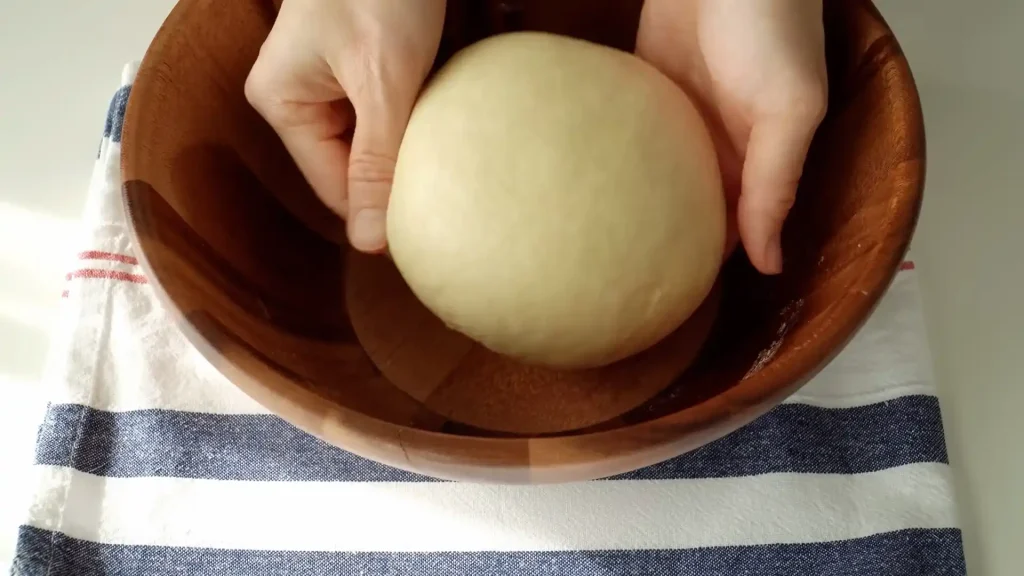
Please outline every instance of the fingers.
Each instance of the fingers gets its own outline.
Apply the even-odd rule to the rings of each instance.
[[[796,116],[776,116],[754,124],[750,134],[743,168],[742,189],[737,210],[739,233],[751,263],[764,274],[776,274],[782,271],[783,263],[781,236],[784,221],[796,198],[797,189],[810,143],[824,113],[824,104],[807,108],[807,113]]]
[[[341,138],[351,127],[354,119],[351,109],[341,100],[345,95],[326,63],[315,57],[297,58],[294,52],[281,48],[281,36],[273,31],[264,46],[245,83],[245,94],[248,101],[276,132],[303,175],[321,200],[335,212],[342,216],[346,214],[346,170],[350,146]]]
[[[308,117],[308,121],[291,125],[280,124],[276,126],[268,119],[277,132],[284,145],[308,183],[323,203],[334,212],[344,218],[348,213],[346,174],[350,152],[349,144],[341,138],[352,124],[352,115],[342,107],[331,103],[296,104],[294,112]]]
[[[346,220],[351,245],[360,250],[377,253],[386,250],[385,215],[399,147],[415,99],[437,53],[445,16],[445,0],[374,0],[292,0],[283,4],[246,82],[246,98],[276,131],[296,164],[322,201]],[[346,137],[355,128],[350,144]]]
[[[364,252],[382,252],[386,246],[386,210],[399,148],[420,83],[394,72],[401,69],[382,71],[377,64],[366,69],[355,66],[333,68],[327,60],[318,57],[297,61],[293,59],[279,63],[283,51],[268,49],[262,51],[247,80],[245,88],[247,99],[275,130],[309,184],[326,205],[347,220],[348,236],[353,247]],[[359,89],[346,101],[340,77]],[[355,125],[351,145],[342,137]],[[348,77],[337,72],[348,71]]]
[[[348,162],[348,201],[349,205],[348,234],[353,247],[361,251],[375,253],[383,252],[386,247],[386,213],[399,149],[415,98],[415,90],[403,91],[392,86],[381,89],[368,90],[353,99],[358,118]]]

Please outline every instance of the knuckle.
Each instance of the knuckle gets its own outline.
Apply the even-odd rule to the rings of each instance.
[[[266,111],[272,93],[270,76],[261,64],[259,60],[257,60],[246,79],[244,86],[244,94],[246,99],[252,107],[262,114]]]
[[[817,124],[823,119],[827,111],[828,103],[828,91],[825,82],[816,78],[798,78],[785,83],[785,87],[777,91],[770,97],[764,100],[762,112],[765,116],[780,118],[786,118],[797,121]]]
[[[260,88],[253,74],[250,73],[244,84],[244,94],[246,99],[254,108],[258,108],[259,102],[261,97],[260,92]]]
[[[781,193],[772,198],[770,205],[770,210],[776,214],[783,215],[787,214],[794,206],[796,199],[796,189],[798,185],[798,180],[785,185],[786,192]]]
[[[827,86],[817,81],[806,81],[796,86],[790,97],[791,109],[800,118],[818,122],[822,120],[827,112],[828,102]]]
[[[755,213],[764,215],[774,219],[783,219],[793,207],[796,200],[799,178],[783,177],[771,182],[765,182],[765,187],[761,189],[759,193],[745,195],[741,199],[741,203],[746,205],[746,208]]]
[[[358,153],[353,152],[349,160],[349,181],[354,184],[384,185],[390,188],[394,178],[395,160],[387,154],[363,151]]]
[[[796,198],[796,183],[785,187],[786,192],[781,192],[767,199],[763,211],[765,213],[775,220],[784,220],[795,204]]]

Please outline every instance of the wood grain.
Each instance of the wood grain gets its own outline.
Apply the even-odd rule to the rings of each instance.
[[[720,303],[717,290],[687,322],[657,345],[629,359],[598,369],[573,371],[527,366],[490,351],[447,327],[418,301],[389,259],[352,252],[349,259],[346,292],[351,321],[359,342],[389,381],[433,411],[453,421],[482,429],[524,435],[543,435],[591,427],[617,417],[641,405],[673,383],[695,359],[710,331]]]
[[[160,298],[195,346],[237,386],[286,420],[328,442],[390,465],[443,478],[504,482],[553,482],[596,478],[635,469],[692,450],[753,420],[798,388],[839,352],[870,314],[897,271],[912,236],[923,194],[925,143],[919,99],[909,67],[891,31],[868,0],[825,1],[831,108],[812,145],[798,198],[784,233],[785,274],[771,278],[758,275],[740,254],[722,268],[718,305],[708,303],[710,312],[647,353],[596,373],[554,373],[520,366],[447,331],[409,295],[388,261],[351,254],[343,238],[343,223],[318,203],[273,132],[245,102],[242,85],[277,11],[273,0],[180,0],[151,45],[131,92],[121,144],[125,205],[141,262]],[[467,43],[491,34],[518,29],[545,30],[632,49],[641,0],[568,0],[451,0],[438,64]]]

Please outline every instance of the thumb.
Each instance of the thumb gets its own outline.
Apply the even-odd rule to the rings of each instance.
[[[356,121],[348,167],[348,234],[350,242],[355,249],[365,252],[382,252],[386,247],[386,213],[400,144],[411,113],[414,98],[389,100],[387,95],[378,94],[371,98],[352,102],[356,111]]]
[[[794,202],[807,153],[818,122],[801,122],[791,117],[777,117],[754,125],[750,133],[743,168],[741,192],[737,209],[739,233],[751,263],[764,274],[776,274],[782,271],[783,262],[781,239],[783,224]]]

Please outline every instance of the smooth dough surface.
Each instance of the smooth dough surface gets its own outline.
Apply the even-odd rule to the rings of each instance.
[[[720,267],[725,236],[725,206],[714,148],[702,118],[683,92],[652,67],[630,54],[571,38],[539,33],[515,33],[489,38],[461,51],[437,74],[419,98],[401,146],[387,217],[389,250],[401,274],[419,299],[447,324],[493,350],[531,363],[564,368],[594,367],[614,362],[652,346],[684,322],[709,293]]]

